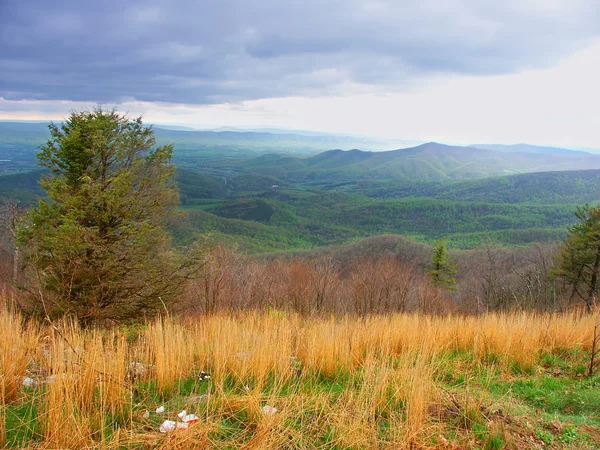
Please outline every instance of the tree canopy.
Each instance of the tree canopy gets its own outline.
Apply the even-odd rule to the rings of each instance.
[[[588,311],[592,310],[600,288],[600,205],[594,207],[586,205],[578,208],[575,213],[578,220],[576,224],[569,228],[569,233],[564,242],[560,251],[557,265],[554,270],[554,275],[569,284],[572,288],[571,299],[578,297],[584,300]]]
[[[455,276],[457,271],[455,262],[448,253],[446,242],[443,240],[438,240],[434,248],[431,260],[431,267],[428,271],[431,277],[433,283],[437,286],[452,290],[456,289],[456,283]]]
[[[97,108],[92,111],[73,112],[63,124],[49,126],[51,137],[38,154],[39,164],[50,170],[50,175],[43,178],[41,182],[49,200],[40,200],[36,208],[31,209],[19,226],[18,235],[34,286],[35,304],[44,315],[73,314],[85,323],[98,320],[117,320],[138,318],[151,313],[175,295],[181,283],[181,267],[171,249],[171,239],[164,227],[179,205],[178,192],[173,178],[175,169],[171,161],[173,147],[169,145],[157,147],[152,129],[143,125],[140,117],[134,120],[115,111]]]

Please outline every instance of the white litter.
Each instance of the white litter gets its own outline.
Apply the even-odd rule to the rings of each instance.
[[[205,372],[206,371],[201,371],[198,378],[199,378],[199,381],[203,381],[208,380],[211,378],[209,373]]]
[[[178,415],[179,418],[182,419],[187,415],[187,411],[186,410],[182,410]]]
[[[166,433],[175,430],[176,426],[176,422],[169,420],[165,420],[160,427],[159,430],[162,433]]]
[[[163,406],[161,406],[157,408],[156,411],[157,414],[161,414],[164,413],[165,409],[165,407]]]
[[[148,419],[150,416],[150,412],[147,410],[146,410],[142,417],[145,419]]]
[[[38,384],[36,380],[32,378],[28,377],[24,377],[22,381],[22,385],[25,387],[32,387],[37,385]]]
[[[190,424],[198,422],[199,418],[194,414],[189,414],[182,417],[181,416],[182,421],[187,424]]]
[[[268,405],[264,405],[266,406],[263,406],[262,411],[266,414],[272,415],[276,413],[277,412],[277,408]]]
[[[189,425],[188,423],[181,422],[177,422],[176,427],[178,429],[187,429]]]

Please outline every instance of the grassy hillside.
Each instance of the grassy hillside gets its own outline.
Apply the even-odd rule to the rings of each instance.
[[[0,445],[4,448],[92,448],[115,449],[152,448],[361,449],[495,449],[518,450],[529,448],[592,450],[600,442],[599,393],[600,376],[583,377],[592,341],[594,322],[593,316],[527,314],[433,317],[420,314],[339,318],[302,317],[280,311],[204,316],[200,327],[197,318],[190,320],[159,319],[144,326],[107,330],[82,330],[70,323],[34,327],[2,309],[0,319],[4,338],[0,342],[0,361],[6,361],[0,381]],[[166,420],[181,422],[192,419],[190,424],[162,434],[159,430]]]

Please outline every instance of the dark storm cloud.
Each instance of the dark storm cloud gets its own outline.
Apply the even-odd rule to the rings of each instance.
[[[0,0],[0,96],[9,99],[77,100],[99,102],[117,102],[129,99],[161,102],[208,103],[293,95],[319,95],[341,93],[353,83],[361,83],[388,90],[401,89],[420,77],[438,73],[497,74],[553,64],[561,57],[583,47],[600,33],[598,0],[446,0],[398,0],[382,1],[334,0],[162,0],[106,0],[95,2],[84,0]]]

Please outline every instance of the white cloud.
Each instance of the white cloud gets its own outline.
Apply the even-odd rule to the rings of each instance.
[[[510,143],[522,142],[562,146],[600,147],[598,136],[600,93],[600,40],[593,45],[561,61],[553,68],[529,70],[516,74],[485,76],[441,75],[429,78],[409,92],[384,94],[364,86],[346,85],[339,95],[326,97],[287,97],[208,105],[193,105],[128,101],[117,105],[120,110],[135,115],[143,114],[146,122],[174,123],[201,126],[241,126],[252,127],[275,126],[345,133],[366,134],[401,138],[463,143],[487,142]],[[0,119],[59,119],[66,116],[70,110],[94,106],[89,103],[74,102],[0,100]],[[319,76],[336,76],[329,73],[323,73]]]

